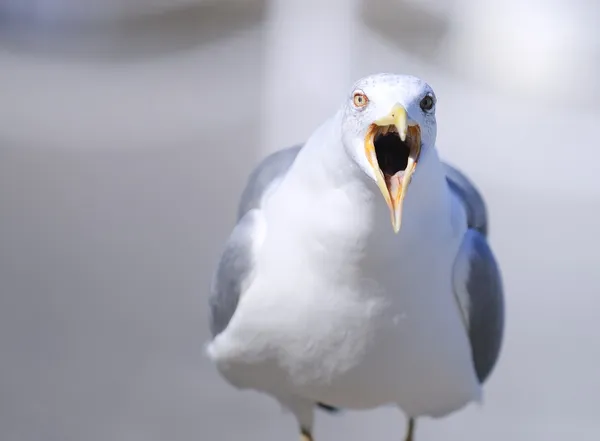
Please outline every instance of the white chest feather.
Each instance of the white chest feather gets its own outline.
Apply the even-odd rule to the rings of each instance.
[[[475,376],[467,334],[451,289],[451,265],[459,241],[452,239],[451,223],[444,219],[427,218],[406,220],[399,235],[393,234],[386,209],[370,192],[357,189],[338,188],[307,200],[296,194],[295,205],[298,210],[309,210],[312,214],[300,216],[293,208],[272,216],[257,266],[257,277],[240,302],[238,310],[225,335],[231,345],[239,375],[235,381],[240,386],[297,394],[303,397],[347,408],[368,408],[393,402],[410,415],[442,416],[479,397],[480,389]]]

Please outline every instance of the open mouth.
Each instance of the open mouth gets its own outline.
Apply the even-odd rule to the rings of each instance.
[[[394,231],[398,232],[400,228],[403,201],[414,172],[416,169],[421,150],[421,138],[420,127],[415,124],[408,125],[406,111],[399,105],[394,107],[389,115],[371,124],[365,138],[365,152],[375,174],[378,186],[390,210]]]
[[[390,126],[376,127],[376,131],[374,135],[374,144],[377,162],[380,169],[383,174],[387,184],[389,184],[390,179],[397,174],[402,177],[408,164],[410,152],[410,146],[408,141],[402,141],[395,126],[391,125]]]

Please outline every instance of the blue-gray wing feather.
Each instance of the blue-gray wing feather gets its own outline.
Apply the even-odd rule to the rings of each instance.
[[[240,199],[238,210],[238,220],[250,209],[259,208],[265,191],[273,184],[283,177],[289,168],[293,163],[302,146],[298,145],[280,150],[270,154],[253,170],[249,177]]]
[[[467,216],[467,221],[469,228],[475,229],[487,237],[489,227],[488,222],[487,209],[483,198],[479,192],[473,184],[464,174],[454,167],[446,163],[442,163],[445,169],[448,184],[451,190],[463,203]]]
[[[504,332],[504,297],[501,272],[494,255],[487,241],[488,223],[486,208],[483,198],[473,184],[457,169],[445,164],[449,186],[454,195],[462,202],[467,214],[468,229],[465,235],[454,265],[454,285],[455,295],[463,313],[469,336],[475,370],[481,384],[485,382],[496,365],[501,349]]]
[[[283,176],[292,164],[301,147],[294,146],[271,154],[262,160],[250,175],[241,196],[238,211],[237,223],[228,239],[213,276],[209,300],[210,314],[210,330],[213,338],[225,330],[234,315],[240,298],[252,277],[256,250],[260,245],[260,232],[264,225],[261,209],[261,205],[265,192]]]
[[[255,234],[261,221],[261,214],[256,210],[251,210],[244,215],[233,230],[226,244],[213,277],[209,299],[210,313],[210,330],[213,338],[225,330],[234,314],[243,291],[253,273],[254,257],[253,244],[256,239]]]

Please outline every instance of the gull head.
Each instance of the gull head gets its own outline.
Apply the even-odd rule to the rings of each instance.
[[[424,80],[411,76],[382,73],[365,77],[355,83],[343,108],[342,137],[344,147],[349,155],[366,175],[375,182],[382,194],[390,210],[392,226],[396,233],[400,230],[403,203],[412,179],[419,167],[419,160],[424,151],[435,146],[436,130],[436,98],[433,90]]]

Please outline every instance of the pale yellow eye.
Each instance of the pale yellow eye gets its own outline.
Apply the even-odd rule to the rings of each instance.
[[[364,93],[360,92],[356,92],[353,97],[353,102],[356,107],[361,108],[367,105],[369,101],[367,96]]]

